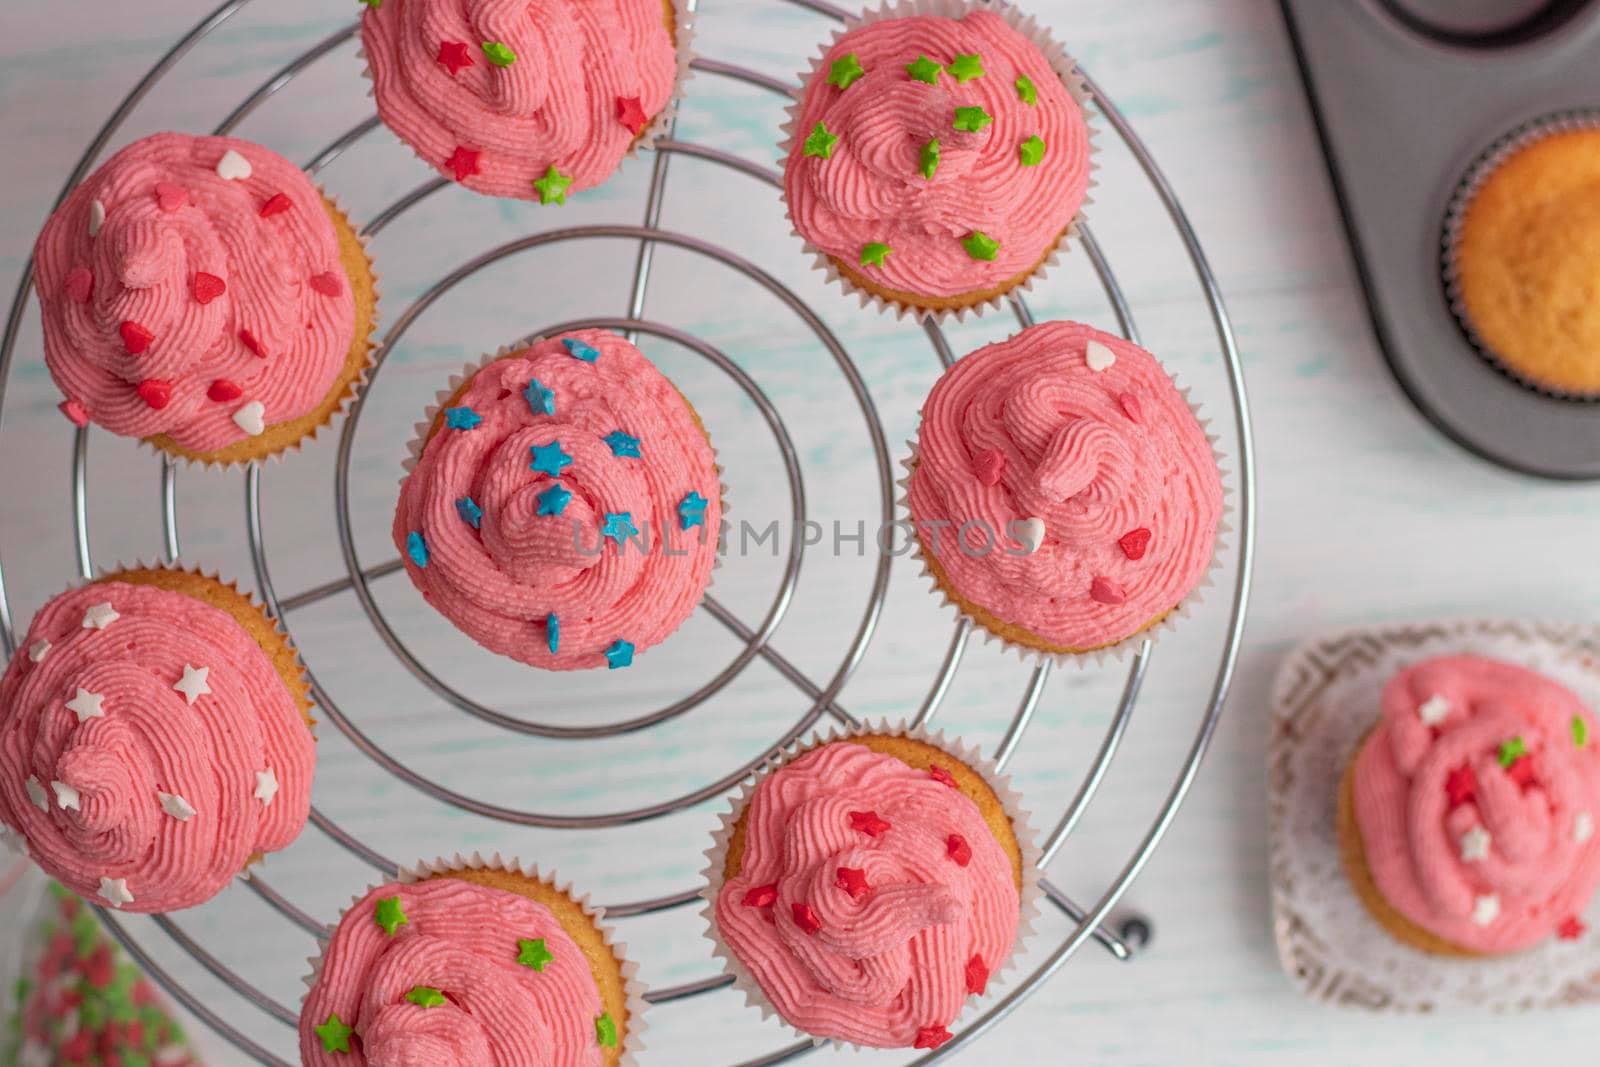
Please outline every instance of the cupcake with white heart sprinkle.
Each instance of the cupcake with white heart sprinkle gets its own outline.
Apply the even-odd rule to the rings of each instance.
[[[1215,563],[1224,507],[1222,483],[1211,439],[1186,398],[1156,359],[1138,345],[1076,322],[1040,324],[958,360],[936,383],[926,402],[904,485],[915,550],[940,593],[983,631],[1027,653],[1064,658],[1127,647],[1189,605]]]

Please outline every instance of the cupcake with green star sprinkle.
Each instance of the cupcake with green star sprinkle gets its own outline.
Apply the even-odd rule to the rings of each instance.
[[[435,1067],[494,1067],[526,1063],[530,1054],[559,1067],[631,1067],[642,1044],[644,989],[598,908],[537,868],[495,856],[488,859],[476,854],[426,862],[401,872],[396,881],[370,889],[343,914],[315,967],[299,1021],[303,1067],[357,1067],[364,1064],[426,1063]]]
[[[789,219],[821,269],[863,302],[926,318],[984,310],[1043,275],[1078,224],[1090,185],[1091,147],[1084,86],[1071,59],[1034,21],[1007,3],[975,3],[964,0],[897,0],[847,22],[805,75],[786,124],[784,194]]]

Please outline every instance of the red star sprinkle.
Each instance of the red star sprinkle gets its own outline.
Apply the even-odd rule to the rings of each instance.
[[[88,1030],[80,1030],[74,1036],[61,1044],[56,1052],[63,1062],[79,1061],[86,1060],[91,1051],[91,1040]]]
[[[1571,916],[1561,921],[1557,929],[1558,936],[1561,940],[1574,941],[1579,939],[1588,931],[1586,926],[1577,916]]]
[[[291,201],[286,194],[279,192],[270,197],[261,207],[259,213],[261,218],[266,218],[289,211],[293,206]]]
[[[132,320],[124,320],[119,327],[119,332],[127,351],[131,354],[139,354],[147,350],[155,338],[154,334],[140,323]]]
[[[192,294],[195,300],[202,305],[206,305],[226,291],[226,284],[222,278],[205,272],[196,272],[192,284]]]
[[[1125,415],[1134,422],[1140,422],[1142,418],[1142,410],[1139,400],[1133,393],[1124,392],[1118,395],[1118,402]]]
[[[962,835],[953,833],[947,837],[947,851],[949,856],[958,866],[965,867],[970,863],[972,856],[972,851],[970,846]]]
[[[177,211],[187,203],[188,197],[187,190],[181,186],[166,182],[158,182],[155,187],[158,206],[164,212],[171,213]]]
[[[103,989],[110,984],[114,975],[114,965],[109,946],[103,945],[82,962],[82,972],[91,986],[96,989]]]
[[[1477,783],[1473,772],[1470,766],[1463,765],[1449,773],[1444,787],[1448,795],[1450,808],[1458,807],[1475,799]]]
[[[929,768],[929,775],[936,781],[953,789],[959,788],[954,776],[946,769],[938,765],[934,765]]]
[[[1093,600],[1108,605],[1119,605],[1125,602],[1127,598],[1127,594],[1120,585],[1110,579],[1103,576],[1097,576],[1091,583],[1090,595]]]
[[[437,61],[446,66],[453,77],[463,69],[474,65],[469,47],[465,42],[443,41],[440,45]]]
[[[891,829],[891,825],[880,818],[874,811],[849,811],[850,822],[853,829],[874,838]]]
[[[85,267],[79,266],[71,269],[64,278],[64,288],[69,297],[79,303],[87,303],[92,296],[94,281],[94,276],[91,270]]]
[[[445,165],[450,168],[456,181],[460,182],[471,176],[480,173],[480,152],[468,149],[463,146],[457,146],[451,156],[445,161]]]
[[[1117,541],[1127,559],[1135,561],[1141,559],[1145,554],[1152,536],[1151,531],[1147,528],[1142,527],[1130,531]]]
[[[167,406],[171,399],[173,386],[171,382],[157,379],[147,379],[140,382],[136,388],[138,394],[145,403],[153,409],[159,410]]]
[[[238,336],[242,344],[258,358],[266,358],[267,354],[263,345],[248,329],[241,328]]]
[[[976,456],[973,461],[974,471],[981,484],[988,486],[992,486],[998,483],[1004,470],[1006,463],[1005,455],[997,449],[985,449]]]
[[[85,427],[89,421],[87,411],[80,402],[75,399],[67,399],[57,407],[72,423],[80,428]]]
[[[329,297],[337,297],[343,293],[343,283],[339,275],[333,272],[324,272],[310,276],[309,282],[313,290]]]
[[[814,935],[821,929],[822,923],[812,908],[808,904],[796,902],[792,907],[793,918],[797,926],[809,935]]]
[[[741,902],[744,906],[760,908],[766,908],[774,904],[778,896],[777,884],[772,884],[751,888],[743,897]]]
[[[848,893],[853,900],[859,902],[864,900],[872,894],[872,888],[868,883],[864,870],[843,867],[837,869],[835,885]]]
[[[952,1035],[944,1026],[926,1026],[919,1029],[916,1034],[913,1047],[917,1049],[935,1049],[951,1039]]]
[[[990,973],[980,956],[975,954],[971,958],[966,965],[964,972],[966,989],[969,994],[980,995],[984,993]]]
[[[1507,770],[1507,774],[1524,792],[1536,784],[1536,768],[1533,756],[1525,755],[1515,761]]]
[[[617,119],[636,136],[640,134],[648,123],[649,119],[642,107],[640,97],[618,97],[617,102]]]
[[[211,383],[207,393],[209,399],[216,402],[225,402],[237,399],[244,394],[240,386],[228,379],[217,379]]]

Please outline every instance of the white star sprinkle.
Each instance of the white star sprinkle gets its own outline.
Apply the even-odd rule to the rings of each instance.
[[[269,807],[279,788],[274,769],[269,767],[262,771],[256,772],[256,786],[253,796],[264,804]]]
[[[1449,715],[1451,711],[1451,706],[1448,700],[1441,695],[1436,694],[1431,696],[1422,704],[1418,707],[1417,712],[1421,720],[1425,725],[1434,726],[1443,722]]]
[[[97,199],[92,201],[89,209],[88,232],[91,238],[96,237],[104,223],[106,216],[106,210],[102,201]]]
[[[41,639],[33,644],[28,651],[29,658],[31,662],[36,663],[42,662],[51,650],[52,646],[50,642],[45,639]]]
[[[86,629],[91,628],[101,630],[105,629],[120,617],[109,602],[101,602],[90,607],[86,612],[82,622],[82,627]]]
[[[80,799],[80,793],[78,789],[60,780],[53,780],[50,784],[55,794],[58,805],[64,810],[81,810]]]
[[[189,804],[186,799],[179,795],[158,791],[158,796],[164,812],[181,822],[186,821],[196,814],[196,809]]]
[[[48,795],[44,787],[35,776],[29,776],[25,782],[25,788],[31,802],[42,811],[48,813],[50,809]]]
[[[65,704],[66,708],[76,714],[80,725],[91,718],[101,717],[105,715],[103,695],[91,692],[81,687],[77,687],[75,696]]]
[[[1100,341],[1090,340],[1086,347],[1086,363],[1090,370],[1096,372],[1102,372],[1110,368],[1116,361],[1116,356],[1112,349]]]
[[[1500,913],[1500,901],[1497,895],[1488,894],[1477,897],[1472,917],[1474,923],[1480,926],[1487,926],[1494,922]]]
[[[126,879],[112,879],[102,876],[100,880],[98,895],[107,901],[114,907],[120,907],[125,904],[133,902],[135,898],[128,888]]]
[[[209,667],[198,668],[185,664],[181,680],[174,684],[173,688],[183,694],[188,704],[192,706],[200,696],[212,693],[207,683]]]
[[[1488,858],[1492,839],[1488,831],[1480,825],[1476,825],[1461,835],[1459,841],[1462,861],[1482,861]]]
[[[1586,842],[1592,837],[1594,829],[1592,816],[1587,812],[1580,812],[1575,817],[1573,829],[1573,837],[1576,843],[1582,844]]]

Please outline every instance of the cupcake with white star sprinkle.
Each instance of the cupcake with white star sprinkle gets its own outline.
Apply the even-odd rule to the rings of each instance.
[[[307,819],[315,758],[308,687],[296,652],[286,637],[250,598],[215,578],[177,569],[141,568],[116,571],[57,596],[41,609],[0,681],[0,819],[25,841],[31,857],[63,885],[91,901],[132,912],[167,912],[211,900],[251,862],[294,841]]]
[[[1397,941],[1432,954],[1453,957],[1498,956],[1530,948],[1551,938],[1575,941],[1586,933],[1582,915],[1600,887],[1600,839],[1593,833],[1600,810],[1600,746],[1593,712],[1569,689],[1520,665],[1461,654],[1424,660],[1400,671],[1383,687],[1380,721],[1361,743],[1344,772],[1338,799],[1337,829],[1345,870],[1370,915]]]
[[[719,471],[709,437],[690,403],[633,344],[608,330],[580,330],[488,357],[451,381],[417,428],[391,531],[409,577],[428,602],[464,633],[489,650],[531,665],[556,670],[630,667],[636,655],[666,639],[700,604],[716,563],[723,508]]]

